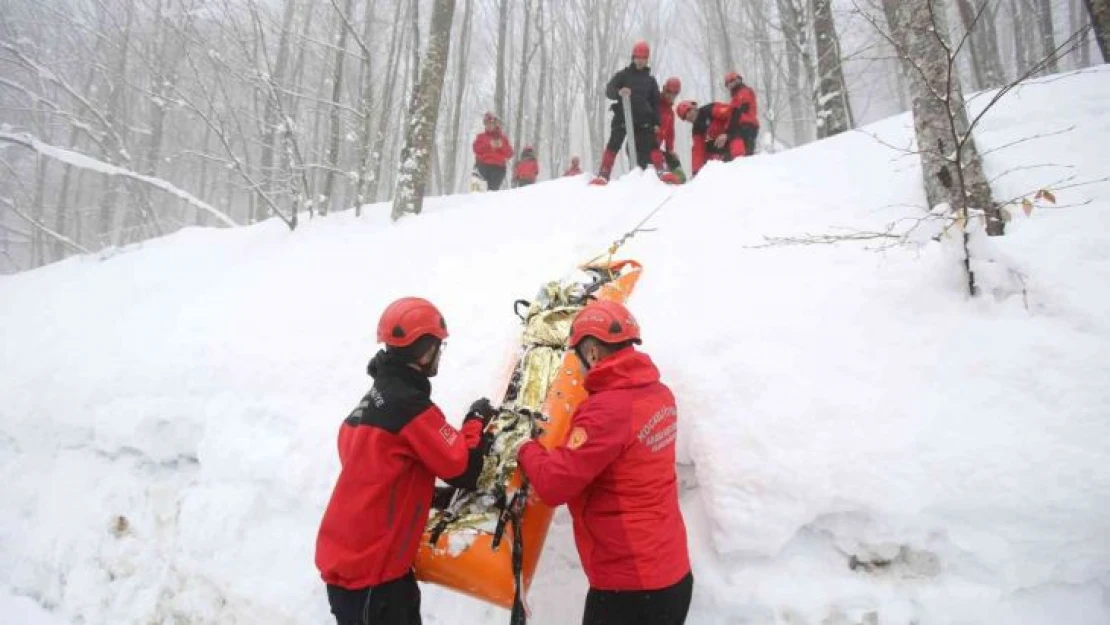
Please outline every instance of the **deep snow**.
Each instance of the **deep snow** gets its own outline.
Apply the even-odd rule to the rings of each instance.
[[[694,183],[673,189],[637,173],[596,189],[579,176],[507,192],[429,199],[425,215],[390,225],[386,204],[305,224],[293,234],[277,221],[231,230],[192,229],[108,255],[77,258],[0,281],[0,586],[34,599],[74,623],[330,623],[326,601],[311,560],[316,527],[337,470],[335,428],[365,391],[376,317],[391,298],[412,293],[430,297],[445,311],[454,335],[432,394],[455,420],[474,396],[497,395],[518,331],[510,304],[603,250],[667,197],[672,198],[620,252],[646,264],[631,306],[644,327],[645,343],[680,401],[680,474],[697,586],[689,623],[1101,624],[1110,622],[1110,257],[1110,183],[1065,188],[1110,172],[1110,65],[1021,87],[985,119],[977,139],[999,199],[1054,187],[1060,207],[1038,207],[1028,219],[1017,209],[1007,237],[977,243],[985,296],[967,299],[957,246],[948,239],[882,249],[889,240],[821,246],[761,246],[765,236],[798,236],[847,229],[881,231],[892,221],[924,215],[917,160],[888,146],[909,145],[913,131],[906,115],[790,152],[708,167]],[[577,622],[585,589],[565,513],[558,514],[530,598],[536,625]],[[424,586],[426,623],[503,623],[508,613],[434,587]],[[29,600],[3,596],[0,623],[14,615]],[[1034,134],[1047,136],[990,152]]]

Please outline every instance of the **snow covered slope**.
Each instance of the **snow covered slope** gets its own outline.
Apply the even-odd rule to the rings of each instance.
[[[911,143],[910,119],[904,116],[787,153],[708,167],[694,183],[674,189],[634,173],[605,188],[586,187],[586,178],[564,179],[510,192],[431,199],[423,216],[390,226],[382,205],[360,219],[341,213],[288,233],[279,222],[232,230],[190,230],[103,258],[77,258],[0,281],[0,586],[34,599],[74,623],[330,623],[326,600],[312,563],[314,534],[337,469],[335,428],[365,391],[376,316],[396,296],[419,293],[439,303],[454,332],[432,395],[457,419],[473,397],[496,394],[518,330],[510,303],[600,252],[665,199],[671,199],[621,251],[647,266],[631,305],[644,327],[645,344],[680,400],[683,499],[697,579],[690,624],[1104,624],[1110,619],[1110,184],[1055,185],[1060,206],[1016,214],[1007,237],[981,244],[984,297],[968,300],[956,249],[922,235],[920,244],[882,249],[890,240],[764,248],[765,239],[848,230],[883,231],[892,220],[923,215],[917,160],[889,147]],[[985,120],[978,144],[986,152],[1034,135],[1049,135],[987,154],[987,167],[1000,199],[1027,193],[1070,176],[1074,183],[1104,178],[1110,170],[1110,65],[1022,87]],[[530,597],[536,625],[577,623],[585,590],[565,513],[558,515]],[[425,585],[426,623],[504,623],[507,612]]]

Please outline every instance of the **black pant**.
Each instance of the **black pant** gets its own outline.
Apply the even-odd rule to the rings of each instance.
[[[688,573],[684,578],[672,586],[658,590],[638,591],[605,591],[592,588],[588,591],[583,618],[582,625],[684,625],[691,601],[693,582],[692,573]]]
[[[745,125],[740,127],[740,135],[745,145],[746,156],[751,156],[755,154],[757,145],[756,141],[759,133],[759,127],[757,126]]]
[[[327,592],[332,614],[336,617],[337,625],[422,625],[420,613],[421,594],[413,573],[409,572],[406,576],[376,586],[353,590],[331,585],[327,585]]]
[[[491,191],[499,190],[503,182],[506,175],[506,166],[501,166],[481,163],[477,163],[476,167],[479,172],[487,183],[487,189]]]
[[[651,154],[656,145],[656,134],[653,127],[635,128],[636,154],[637,165],[642,168],[646,168],[652,165],[651,160]],[[612,152],[619,153],[627,133],[623,120],[614,119],[611,126],[611,132],[607,147]]]

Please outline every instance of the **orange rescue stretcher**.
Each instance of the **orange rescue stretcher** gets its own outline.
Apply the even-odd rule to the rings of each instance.
[[[549,450],[565,442],[575,408],[585,397],[581,368],[573,351],[565,348],[571,321],[589,298],[626,302],[643,270],[639,262],[627,260],[581,267],[591,283],[549,282],[535,302],[518,301],[516,305],[529,304],[527,314],[518,313],[525,325],[521,350],[508,383],[499,414],[485,430],[495,434],[494,452],[487,456],[487,468],[500,462],[502,483],[490,485],[479,480],[479,492],[457,492],[451,506],[432,511],[415,563],[416,579],[437,584],[513,611],[513,623],[524,623],[523,598],[531,584],[554,512],[531,492],[516,465],[516,448],[531,437],[531,431],[516,433],[514,445],[513,433],[504,428],[507,422],[520,423],[520,414],[542,421],[542,433],[537,440]],[[489,504],[488,512],[466,515],[461,510],[482,510],[482,503]]]

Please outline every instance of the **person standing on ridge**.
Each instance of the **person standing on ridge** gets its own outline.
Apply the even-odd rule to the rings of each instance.
[[[610,107],[613,114],[609,139],[601,160],[601,164],[595,184],[604,184],[608,182],[617,156],[630,129],[636,146],[636,165],[643,168],[652,164],[652,153],[656,148],[656,138],[660,124],[659,106],[660,94],[659,86],[648,65],[651,49],[646,41],[639,41],[633,46],[631,63],[613,75],[606,87],[606,97],[614,102]],[[629,96],[632,120],[625,120],[621,98],[625,95]]]
[[[682,182],[683,177],[677,176],[681,171],[681,162],[674,150],[675,130],[675,116],[673,108],[675,101],[681,90],[681,80],[677,77],[670,77],[665,81],[661,94],[659,107],[660,117],[660,124],[656,139],[656,147],[652,155],[652,160],[657,169],[665,168],[667,171],[660,178],[667,182],[674,183]]]
[[[732,71],[725,76],[725,85],[731,96],[730,104],[731,108],[728,129],[728,151],[731,158],[754,155],[756,150],[756,141],[759,131],[759,124],[756,95],[753,89],[744,83],[742,77],[738,72]]]
[[[513,156],[514,152],[508,137],[503,133],[500,120],[493,112],[485,112],[483,119],[484,130],[475,137],[473,144],[473,150],[476,162],[475,168],[486,182],[488,190],[494,191],[499,190],[505,178],[509,159]]]

